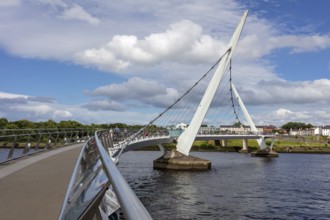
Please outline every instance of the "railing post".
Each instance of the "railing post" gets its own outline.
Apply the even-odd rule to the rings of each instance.
[[[9,153],[8,152],[7,160],[8,160],[12,159],[13,153],[15,149],[17,142],[17,135],[14,136],[14,141],[11,149]]]
[[[29,135],[28,139],[25,145],[25,147],[22,153],[24,155],[28,153],[30,149],[31,146],[30,141],[31,135]]]
[[[54,146],[56,147],[58,141],[59,135],[60,134],[59,130],[55,131],[57,132],[57,135],[55,139]]]
[[[39,149],[41,137],[41,133],[38,131],[38,136],[39,134],[38,139],[36,145],[36,146],[35,150],[38,151]]]

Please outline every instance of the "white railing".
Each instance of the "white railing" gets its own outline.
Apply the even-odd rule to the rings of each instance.
[[[152,219],[150,215],[141,202],[135,194],[119,171],[115,163],[109,154],[109,149],[113,148],[113,141],[109,137],[109,130],[95,131],[95,136],[89,139],[84,145],[78,159],[72,175],[58,220],[75,219],[85,219],[91,218],[98,213],[106,219],[110,216],[118,219],[123,212],[125,219]]]

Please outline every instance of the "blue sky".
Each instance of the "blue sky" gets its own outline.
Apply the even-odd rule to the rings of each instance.
[[[249,9],[249,15],[234,57],[236,86],[256,123],[281,125],[289,121],[300,121],[317,125],[330,124],[330,19],[327,11],[330,7],[330,2],[326,0],[294,0],[236,1],[230,0],[152,1],[114,1],[98,0],[91,2],[60,0],[0,0],[0,104],[0,116],[12,120],[26,119],[34,121],[55,120],[75,120],[85,123],[108,123],[121,122],[131,124],[145,124],[181,94],[208,69],[225,50],[230,37],[244,10]]]

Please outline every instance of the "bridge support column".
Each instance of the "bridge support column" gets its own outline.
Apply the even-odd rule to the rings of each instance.
[[[238,152],[243,153],[248,153],[248,139],[243,139],[243,142],[242,149]]]
[[[222,147],[226,147],[227,145],[227,140],[222,139],[221,141],[221,145]]]
[[[176,150],[170,150],[172,151],[167,151],[164,155],[157,159],[153,161],[153,165],[154,169],[162,169],[181,170],[207,170],[211,169],[211,161],[191,156],[187,156],[183,154]]]
[[[269,148],[265,148],[267,149],[261,149],[251,153],[251,156],[254,157],[277,157],[279,156],[278,153],[273,150]]]
[[[251,153],[251,156],[254,157],[277,157],[279,156],[277,152],[276,153],[273,149],[272,150],[273,146],[275,140],[274,138],[271,144],[271,146],[267,146],[266,148],[257,150],[257,151]],[[264,139],[261,140],[264,141]]]

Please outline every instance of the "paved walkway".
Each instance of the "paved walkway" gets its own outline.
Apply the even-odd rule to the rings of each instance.
[[[45,220],[49,219],[53,220],[58,218],[65,194],[73,171],[74,166],[81,150],[83,144],[77,144],[70,146],[54,150],[35,156],[17,161],[11,164],[0,166],[0,219],[9,220],[25,219],[30,220]]]

